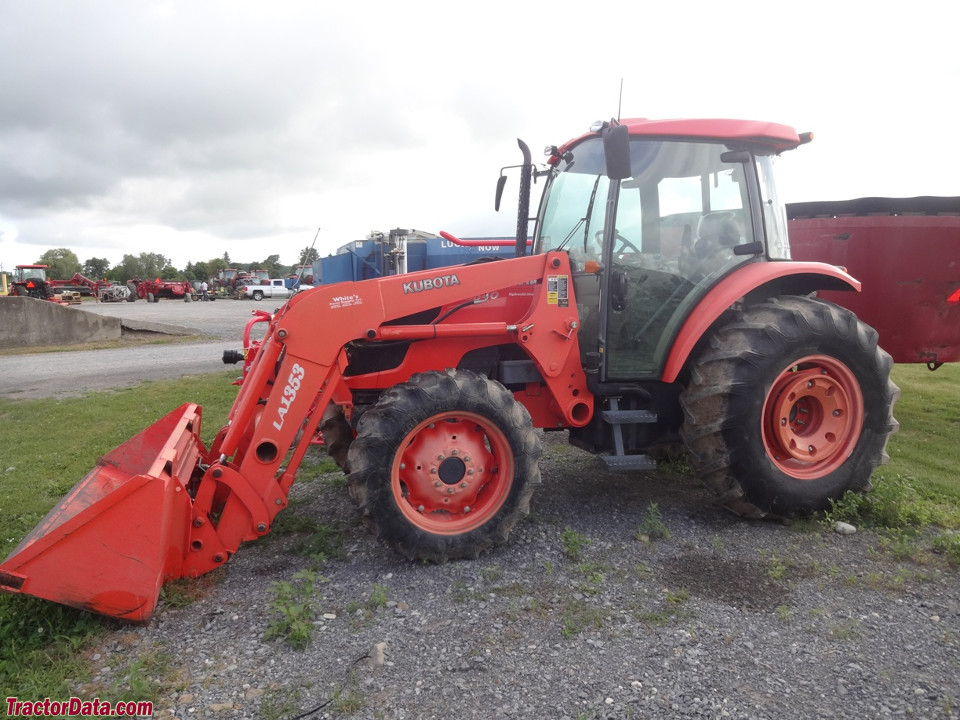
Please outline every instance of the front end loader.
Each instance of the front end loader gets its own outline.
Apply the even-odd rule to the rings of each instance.
[[[497,322],[389,325],[396,318],[489,295],[490,277],[487,265],[468,266],[315,289],[294,296],[273,318],[229,416],[209,449],[200,442],[201,409],[192,404],[182,406],[99,460],[96,467],[48,515],[0,566],[0,587],[136,622],[151,617],[162,584],[180,577],[196,577],[225,563],[242,542],[267,534],[276,514],[284,508],[297,468],[327,408],[331,403],[349,412],[353,402],[342,372],[349,366],[347,347],[356,342],[398,343],[432,338],[453,345],[486,339],[519,344],[538,359],[547,386],[541,412],[559,427],[586,423],[593,410],[577,351],[575,310],[547,297],[552,277],[570,273],[563,253],[510,260],[497,270],[497,282],[505,296],[515,288],[522,288],[521,302],[502,303],[512,316]],[[472,496],[456,487],[461,507],[480,506],[486,480],[473,483]],[[494,461],[465,477],[496,475]]]
[[[545,169],[534,170],[525,146],[515,258],[317,287],[295,295],[275,313],[255,319],[268,324],[263,340],[250,344],[239,392],[226,422],[208,448],[199,440],[201,408],[186,404],[105,456],[0,566],[0,588],[135,621],[151,617],[163,582],[200,575],[224,564],[243,542],[266,535],[286,499],[303,456],[320,430],[328,453],[348,473],[350,495],[378,537],[404,557],[439,561],[473,557],[506,538],[528,508],[539,474],[540,441],[536,429],[567,432],[571,443],[594,453],[612,469],[641,471],[655,466],[645,452],[658,444],[684,440],[696,471],[727,509],[749,517],[778,517],[820,509],[848,490],[865,489],[896,425],[891,411],[898,391],[889,381],[890,359],[877,345],[876,334],[850,313],[812,296],[820,289],[857,291],[860,284],[836,266],[791,261],[785,218],[773,184],[772,158],[808,139],[782,125],[733,120],[631,121],[602,123],[566,145],[549,147]],[[526,252],[530,179],[546,178],[529,256]]]

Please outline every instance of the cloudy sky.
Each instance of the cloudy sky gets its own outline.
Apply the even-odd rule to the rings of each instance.
[[[787,202],[869,196],[960,195],[960,153],[955,137],[960,109],[960,58],[955,42],[960,6],[946,0],[903,3],[803,2],[542,2],[531,0],[456,2],[341,2],[294,0],[0,0],[0,264],[32,263],[48,248],[69,247],[82,260],[104,256],[116,265],[125,253],[162,252],[177,266],[228,254],[234,261],[251,262],[277,252],[286,264],[315,239],[322,255],[371,231],[402,227],[469,236],[513,234],[514,207],[493,213],[494,186],[501,167],[519,162],[516,138],[525,139],[539,161],[541,148],[580,134],[597,118],[622,117],[739,117],[777,121],[816,134],[815,142],[785,155],[780,163],[780,187]]]

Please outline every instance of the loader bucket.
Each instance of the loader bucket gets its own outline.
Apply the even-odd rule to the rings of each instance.
[[[97,466],[33,529],[0,567],[0,590],[27,594],[94,612],[133,621],[147,620],[155,609],[162,583],[180,576],[191,521],[191,499],[186,487],[197,464],[206,454],[199,438],[201,407],[186,403],[98,460]]]

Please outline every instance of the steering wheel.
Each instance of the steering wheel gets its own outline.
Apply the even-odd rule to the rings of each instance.
[[[627,238],[620,233],[618,229],[615,232],[615,242],[619,243],[619,246],[615,246],[613,255],[618,257],[623,255],[628,248],[632,253],[641,254],[641,250]],[[595,235],[595,240],[598,245],[602,245],[603,235],[602,231],[598,231]]]

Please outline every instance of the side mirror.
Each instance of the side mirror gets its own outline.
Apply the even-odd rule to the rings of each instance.
[[[631,177],[630,146],[628,128],[624,125],[614,125],[603,130],[602,134],[607,176],[612,180],[621,180]]]
[[[500,208],[501,201],[504,188],[507,181],[507,176],[502,174],[501,174],[497,182],[495,201],[495,211],[498,212]]]

